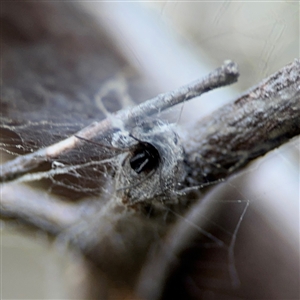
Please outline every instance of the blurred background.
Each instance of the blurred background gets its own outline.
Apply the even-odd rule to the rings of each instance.
[[[95,34],[101,31],[101,42],[109,46],[108,56],[103,56],[109,75],[134,72],[139,79],[134,84],[141,84],[144,88],[136,93],[137,100],[142,101],[161,92],[177,88],[206,74],[230,58],[239,64],[241,75],[238,84],[210,93],[171,111],[169,119],[182,125],[182,135],[189,125],[235,97],[299,56],[299,3],[286,1],[273,2],[179,2],[175,1],[143,2],[96,2],[82,1],[77,3],[44,3],[55,11],[59,11],[57,24],[65,18],[65,22],[55,28],[56,23],[52,24],[56,31],[80,30],[87,18],[93,21]],[[236,255],[238,270],[244,289],[228,299],[296,299],[299,294],[299,139],[297,138],[253,163],[239,175],[231,178],[218,199],[224,201],[249,201],[250,205],[243,222],[240,239],[237,243]],[[59,299],[80,298],[74,286],[79,286],[81,265],[68,264],[68,254],[63,251],[52,251],[57,247],[41,234],[31,235],[22,234],[1,222],[1,299]],[[7,19],[14,14],[13,21],[18,19],[23,29],[29,31],[37,25],[39,20],[30,20],[30,14],[24,14],[24,10],[1,3],[1,22],[7,24]],[[190,299],[219,299],[218,294],[206,287],[202,288],[198,277],[189,276],[194,285],[189,294]],[[222,207],[224,213],[241,215],[240,204],[236,204],[227,208]],[[25,10],[45,10],[42,3],[29,5]],[[72,13],[81,16],[73,23],[68,23],[68,15]],[[26,46],[20,44],[19,49],[25,51]],[[126,61],[117,65],[114,61]],[[217,286],[211,283],[213,291]],[[69,275],[73,277],[70,284]]]

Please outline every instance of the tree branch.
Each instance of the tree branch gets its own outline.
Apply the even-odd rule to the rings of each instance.
[[[244,166],[252,160],[279,146],[300,133],[300,60],[295,58],[295,61],[261,82],[255,87],[246,92],[232,103],[224,106],[209,116],[196,123],[190,134],[186,136],[184,143],[189,174],[186,179],[186,185],[192,186],[197,185],[201,186],[207,183],[223,179]]]
[[[226,61],[223,66],[217,69],[202,79],[180,88],[174,91],[159,95],[158,96],[130,109],[124,109],[119,111],[102,121],[93,123],[70,137],[66,139],[48,147],[26,155],[20,156],[13,160],[6,163],[1,166],[0,182],[5,182],[10,181],[31,170],[36,168],[44,162],[57,157],[77,147],[84,142],[80,139],[76,138],[77,135],[85,139],[90,139],[96,136],[106,136],[114,127],[114,122],[121,121],[124,127],[130,126],[132,122],[136,122],[154,114],[162,111],[182,102],[192,99],[206,92],[219,87],[231,84],[237,81],[238,74],[237,65],[230,61]]]

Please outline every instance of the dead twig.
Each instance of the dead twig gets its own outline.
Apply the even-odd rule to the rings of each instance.
[[[286,66],[245,93],[233,102],[219,109],[209,116],[197,122],[191,130],[192,136],[187,134],[184,144],[189,174],[186,179],[186,186],[201,186],[207,183],[223,179],[244,166],[249,162],[286,142],[290,139],[300,134],[300,60],[296,58],[293,63]]]
[[[101,136],[107,134],[109,130],[112,130],[117,122],[121,122],[124,127],[128,126],[134,121],[140,120],[146,117],[162,111],[182,102],[196,97],[210,90],[233,83],[237,81],[238,75],[237,65],[230,61],[226,61],[223,66],[217,69],[204,78],[188,85],[182,87],[174,91],[159,95],[158,96],[130,109],[121,110],[102,121],[93,123],[70,137],[53,145],[23,156],[20,156],[13,160],[6,163],[1,166],[0,182],[8,182],[33,169],[38,167],[42,163],[66,153],[84,142],[74,135],[76,135],[86,139],[90,139],[96,136]]]

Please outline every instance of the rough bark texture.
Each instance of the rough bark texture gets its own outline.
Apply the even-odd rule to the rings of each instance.
[[[191,169],[190,176],[186,181],[193,185],[198,185],[224,178],[254,159],[279,146],[300,133],[300,60],[295,60],[294,62],[263,81],[240,97],[232,103],[223,107],[204,119],[197,123],[191,131],[193,136],[188,136],[185,142],[185,149],[187,153],[187,165]]]

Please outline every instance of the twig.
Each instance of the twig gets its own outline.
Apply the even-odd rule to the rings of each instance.
[[[86,139],[90,139],[96,136],[104,135],[114,127],[114,123],[117,119],[122,122],[123,126],[128,126],[133,122],[162,111],[182,102],[198,96],[210,90],[233,83],[237,81],[238,75],[237,65],[230,61],[226,61],[222,67],[218,68],[206,77],[188,85],[182,87],[174,91],[159,95],[158,96],[130,109],[121,110],[112,115],[111,117],[99,122],[95,122],[78,132],[74,135],[60,142],[32,153],[19,157],[2,165],[1,168],[0,182],[5,182],[10,181],[27,172],[37,167],[42,163],[67,152],[82,144],[82,141],[74,136],[77,135]]]
[[[260,83],[233,102],[224,106],[199,122],[195,124],[191,135],[185,136],[184,147],[187,154],[186,158],[189,174],[186,179],[186,186],[196,186],[223,179],[244,166],[250,161],[279,146],[300,133],[300,59],[296,60]]]

